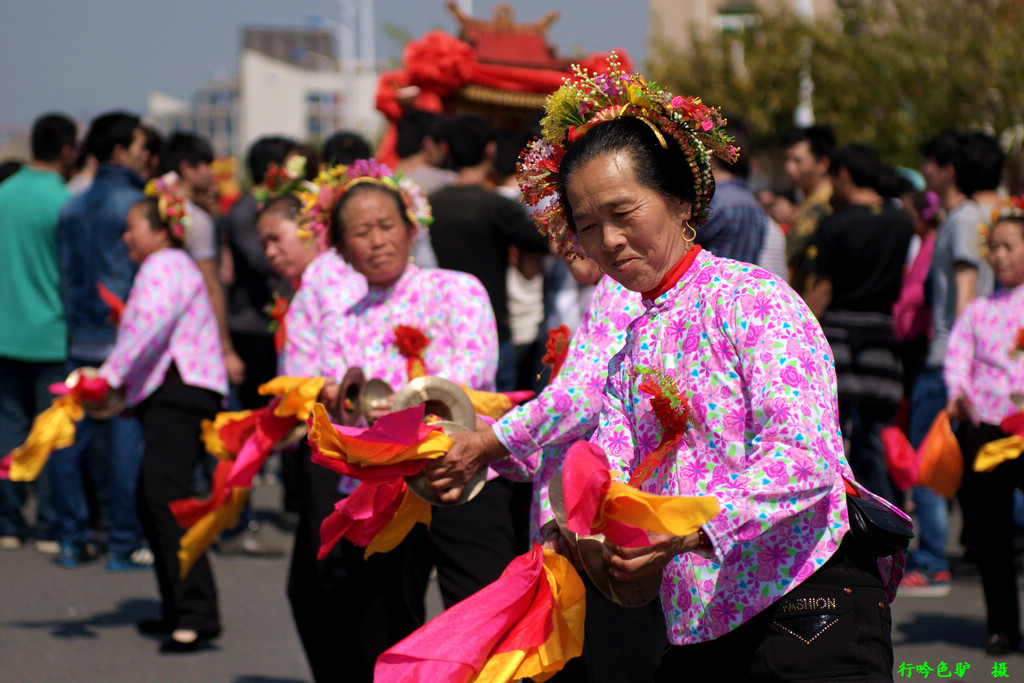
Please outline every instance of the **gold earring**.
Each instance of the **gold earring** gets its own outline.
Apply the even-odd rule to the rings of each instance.
[[[684,224],[683,235],[684,240],[692,242],[696,240],[696,231],[688,218]],[[687,234],[687,230],[689,231],[689,235]]]

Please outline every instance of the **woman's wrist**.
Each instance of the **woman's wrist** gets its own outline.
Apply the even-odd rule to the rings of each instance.
[[[482,464],[487,465],[501,458],[506,456],[509,452],[497,437],[493,427],[488,427],[490,428],[478,430],[476,434],[479,441],[479,447],[478,451]]]
[[[558,525],[555,520],[550,520],[541,527],[540,535],[543,540],[547,540],[549,536],[561,533]]]

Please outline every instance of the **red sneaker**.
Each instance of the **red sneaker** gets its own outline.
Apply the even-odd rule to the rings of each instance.
[[[911,570],[905,574],[898,590],[898,594],[907,596],[926,597],[943,597],[949,595],[951,591],[951,573],[947,570],[940,571],[928,576],[917,570]]]

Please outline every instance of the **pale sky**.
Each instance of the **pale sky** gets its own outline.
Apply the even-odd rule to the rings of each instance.
[[[157,90],[189,102],[193,93],[218,72],[235,75],[242,25],[309,26],[320,17],[329,21],[340,17],[339,0],[178,0],[150,3],[137,0],[3,0],[0,12],[0,125],[28,126],[41,112],[57,110],[86,121],[107,109],[122,108],[145,114],[147,95]],[[632,0],[510,0],[519,21],[537,21],[547,9],[557,9],[562,16],[552,27],[549,38],[566,56],[579,46],[590,52],[625,47],[639,70],[643,65],[647,32],[647,2]],[[374,0],[377,58],[399,58],[401,49],[382,29],[389,23],[416,37],[435,27],[456,33],[456,22],[444,7],[444,0]],[[495,0],[473,0],[472,14],[490,18]]]

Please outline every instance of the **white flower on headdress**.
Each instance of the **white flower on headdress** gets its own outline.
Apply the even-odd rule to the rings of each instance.
[[[294,180],[304,177],[307,163],[306,157],[299,155],[294,155],[287,160],[285,164],[284,171],[287,178]]]
[[[422,228],[428,228],[433,222],[431,208],[426,196],[421,187],[409,177],[398,174],[397,186],[401,195],[405,201],[409,211]]]

